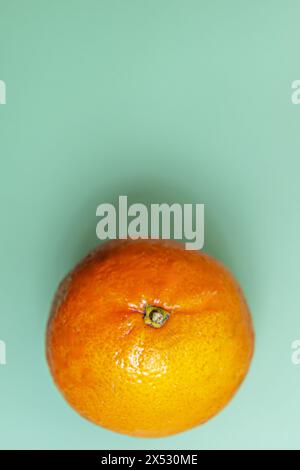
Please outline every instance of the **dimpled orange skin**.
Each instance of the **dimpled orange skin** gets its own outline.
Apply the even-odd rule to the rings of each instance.
[[[62,281],[55,298],[47,329],[47,359],[55,382],[69,404],[83,416],[95,423],[113,431],[141,437],[160,437],[180,432],[205,422],[224,407],[236,391],[247,373],[253,352],[254,336],[250,314],[240,288],[230,273],[221,264],[202,252],[186,251],[183,245],[175,242],[155,240],[124,241],[106,242],[89,255]],[[166,323],[158,329],[144,323],[144,314],[146,305],[158,306],[170,313]]]

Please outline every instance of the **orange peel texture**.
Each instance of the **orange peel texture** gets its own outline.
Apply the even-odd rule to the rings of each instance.
[[[95,423],[113,431],[141,437],[160,437],[180,432],[205,422],[221,410],[232,397],[247,374],[253,353],[254,339],[251,317],[240,287],[224,266],[203,252],[186,251],[181,243],[158,240],[125,240],[105,243],[89,254],[62,282],[55,296],[47,330],[47,359],[55,383],[69,404],[83,416]]]

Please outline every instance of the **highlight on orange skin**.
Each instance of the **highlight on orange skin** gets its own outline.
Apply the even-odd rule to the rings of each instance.
[[[224,266],[203,252],[186,251],[181,243],[158,240],[123,240],[104,243],[92,252],[62,281],[54,300],[47,330],[47,358],[54,381],[70,405],[84,417],[105,428],[130,435],[144,437],[160,437],[180,432],[205,422],[221,410],[232,397],[247,374],[254,348],[254,336],[251,317],[239,285]]]

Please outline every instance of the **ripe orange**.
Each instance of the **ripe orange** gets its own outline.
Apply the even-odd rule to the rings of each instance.
[[[62,281],[55,298],[47,330],[47,358],[54,380],[69,404],[83,416],[108,429],[131,435],[147,437],[159,437],[179,432],[205,422],[223,408],[231,398],[246,375],[252,357],[254,340],[251,318],[240,288],[230,273],[221,264],[202,252],[188,251],[179,243],[157,240],[109,241],[91,253]]]

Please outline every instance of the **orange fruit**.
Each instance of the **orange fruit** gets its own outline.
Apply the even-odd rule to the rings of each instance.
[[[225,267],[203,252],[186,251],[183,245],[175,242],[156,240],[124,240],[104,243],[89,255],[63,280],[57,292],[47,328],[47,359],[55,382],[71,406],[89,420],[111,430],[130,435],[146,437],[159,437],[179,432],[205,422],[223,408],[234,394],[247,373],[253,352],[254,336],[250,314],[238,284]]]

